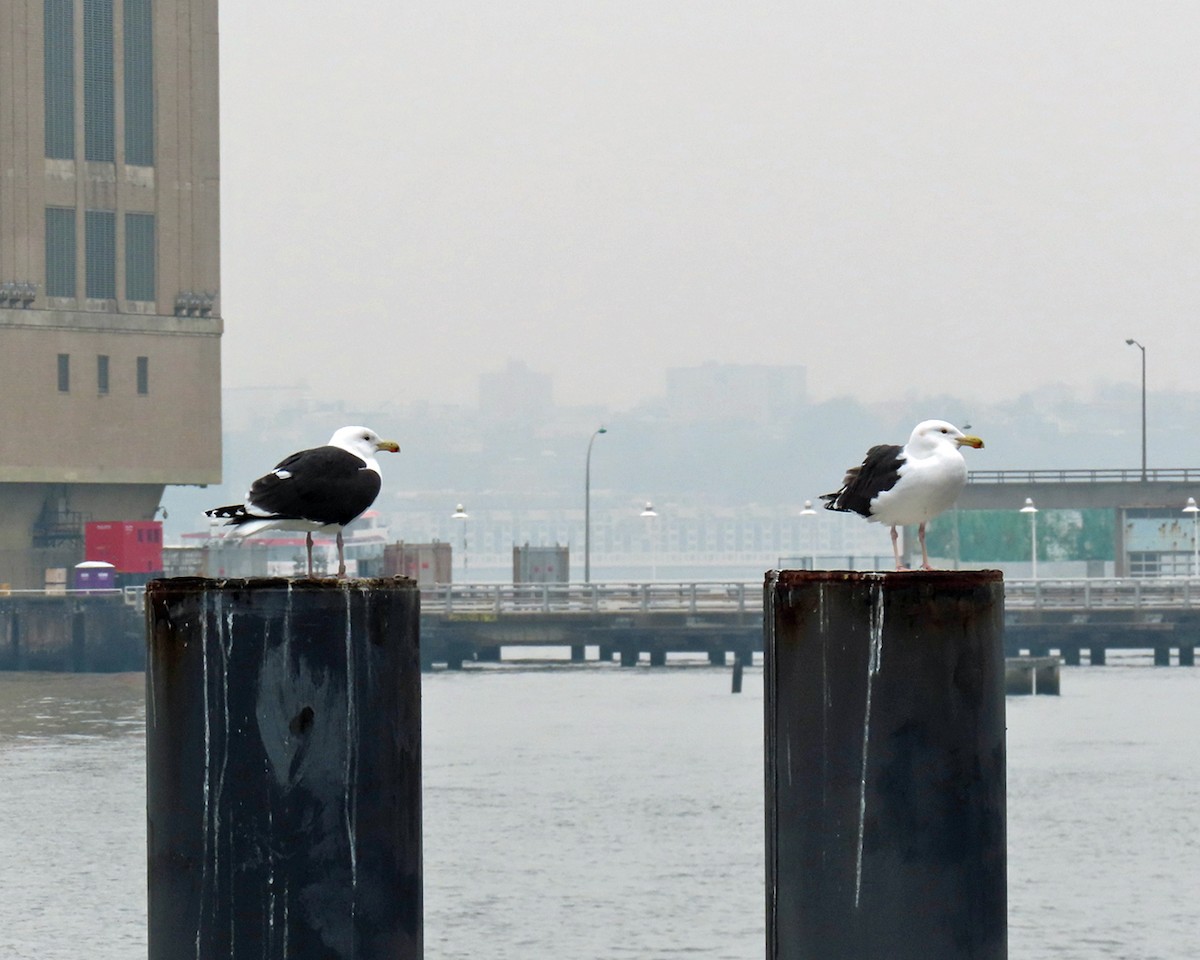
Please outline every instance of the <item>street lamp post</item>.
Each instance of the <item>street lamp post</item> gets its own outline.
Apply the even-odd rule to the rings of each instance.
[[[1200,576],[1200,536],[1200,509],[1194,497],[1189,496],[1182,512],[1191,514],[1193,522],[1193,552],[1192,577]]]
[[[461,542],[462,546],[462,560],[463,582],[467,582],[468,572],[467,539],[466,528],[466,522],[470,516],[464,510],[463,504],[457,504],[455,512],[451,516],[451,520],[459,520],[463,521]]]
[[[1037,539],[1036,516],[1038,512],[1033,500],[1027,497],[1020,512],[1029,515],[1031,526],[1031,557],[1032,579],[1036,580],[1038,576],[1037,571]]]
[[[1144,346],[1134,339],[1130,338],[1125,341],[1129,345],[1138,347],[1141,352],[1141,473],[1143,482],[1147,479],[1146,412],[1146,350]]]
[[[657,581],[656,566],[656,552],[655,521],[659,515],[654,509],[651,502],[647,501],[644,509],[639,515],[647,520],[647,528],[650,536],[651,552],[651,582]]]
[[[597,436],[608,432],[604,426],[600,426],[591,436],[588,446],[585,467],[585,539],[584,550],[585,554],[584,583],[590,583],[590,463],[593,443]]]
[[[810,556],[810,570],[815,570],[816,562],[817,532],[814,520],[810,526],[809,536]],[[800,514],[803,517],[816,517],[817,513],[813,508],[811,500],[806,500]]]

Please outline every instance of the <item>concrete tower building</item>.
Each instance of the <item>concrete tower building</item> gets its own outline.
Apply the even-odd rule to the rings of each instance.
[[[83,525],[88,520],[151,520],[167,484],[206,484],[220,481],[220,338],[218,79],[217,0],[4,0],[0,5],[0,582],[17,587],[40,586],[46,567],[67,566],[82,559]]]

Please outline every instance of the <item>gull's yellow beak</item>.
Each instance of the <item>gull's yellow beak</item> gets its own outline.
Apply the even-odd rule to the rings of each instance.
[[[400,452],[400,447],[396,442],[389,440],[380,440],[376,446],[377,450],[396,453]]]
[[[976,436],[970,435],[966,435],[956,440],[960,446],[969,446],[976,449],[980,449],[984,447],[984,443],[982,439]]]

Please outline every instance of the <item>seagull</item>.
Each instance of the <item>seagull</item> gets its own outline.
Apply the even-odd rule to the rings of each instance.
[[[966,446],[978,449],[985,445],[979,437],[966,434],[944,420],[927,420],[917,424],[905,446],[882,444],[871,447],[861,465],[847,469],[840,491],[821,496],[826,509],[857,513],[871,521],[889,524],[897,570],[904,570],[898,546],[898,526],[917,523],[922,554],[922,570],[932,570],[926,548],[926,525],[934,517],[951,508],[966,482],[967,467],[959,448]]]
[[[338,579],[345,578],[343,529],[372,505],[381,487],[381,471],[373,455],[378,451],[399,452],[399,445],[393,441],[381,439],[374,431],[362,426],[347,426],[336,430],[326,445],[297,452],[281,461],[273,470],[253,482],[243,503],[205,510],[207,517],[224,520],[233,533],[245,537],[268,529],[301,530],[306,532],[307,568],[309,578],[313,576],[313,532],[335,531],[339,562]]]

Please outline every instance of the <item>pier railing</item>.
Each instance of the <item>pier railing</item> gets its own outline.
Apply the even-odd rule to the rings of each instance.
[[[1146,470],[1109,468],[986,470],[971,470],[968,474],[968,484],[1082,483],[1130,483],[1153,482],[1163,483],[1200,482],[1200,468],[1151,468]]]
[[[624,614],[653,612],[694,614],[760,612],[762,587],[756,583],[726,582],[657,582],[619,584],[607,583],[524,585],[502,584],[453,584],[422,589],[422,612],[428,615],[515,614],[557,613]],[[1008,609],[1107,610],[1151,610],[1200,608],[1200,579],[1100,578],[1010,579],[1005,581],[1005,604]]]
[[[1009,580],[1005,582],[1005,603],[1007,608],[1076,609],[1082,611],[1105,610],[1156,610],[1200,608],[1200,578],[1080,578],[1075,579]]]
[[[525,584],[446,584],[422,588],[421,613],[448,616],[482,614],[594,614],[598,613],[623,614],[662,612],[699,614],[705,612],[736,613],[747,612],[762,613],[762,585],[739,582],[657,582],[653,583]]]
[[[662,582],[534,584],[488,583],[442,584],[421,588],[421,610],[424,615],[467,618],[480,615],[593,614],[631,615],[640,613],[703,614],[760,614],[762,609],[762,584],[731,581]],[[1200,609],[1200,578],[1091,578],[1009,579],[1004,582],[1005,605],[1009,610],[1034,609],[1069,611],[1143,611]],[[122,597],[128,605],[140,605],[142,588],[131,587],[120,590],[10,590],[2,596],[55,598]]]

